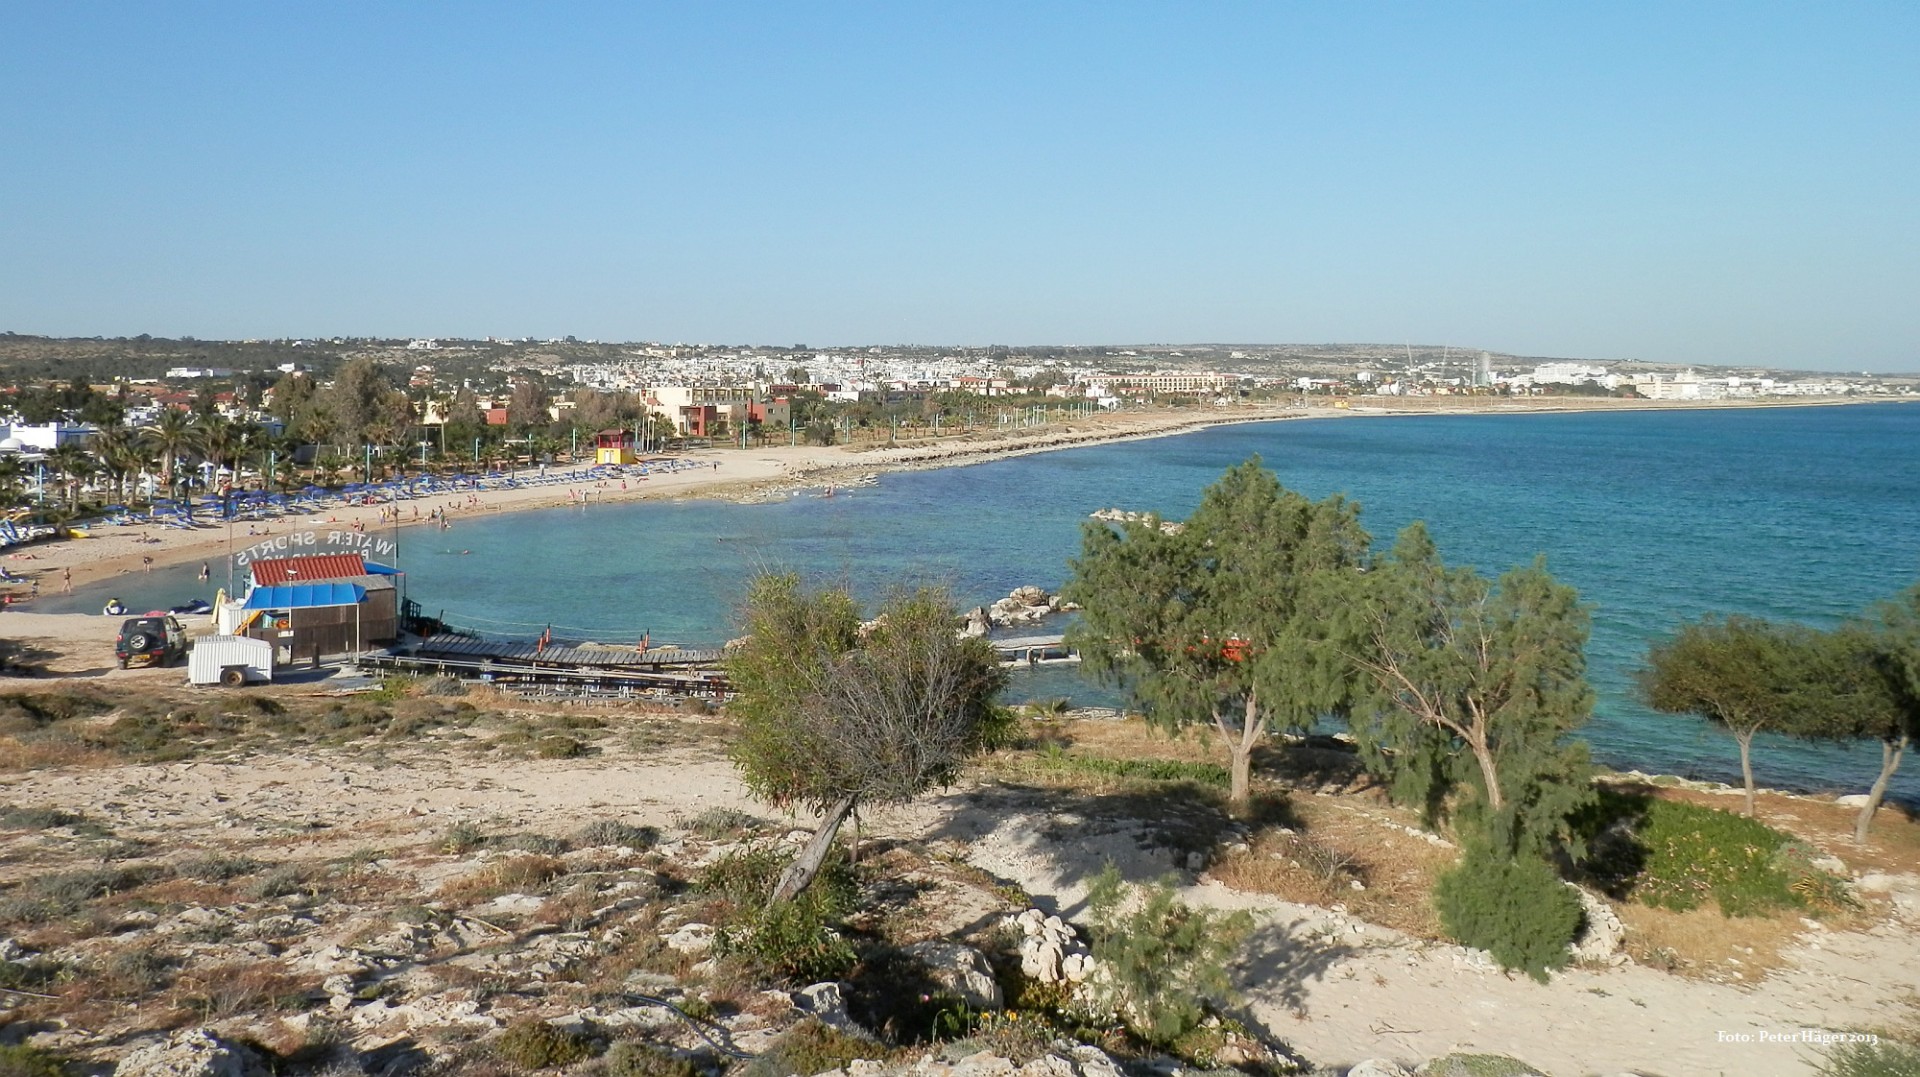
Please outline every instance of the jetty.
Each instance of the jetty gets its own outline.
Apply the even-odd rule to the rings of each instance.
[[[359,665],[418,675],[442,675],[470,679],[519,691],[627,696],[644,695],[726,697],[731,691],[721,664],[724,652],[716,648],[614,646],[588,643],[538,642],[487,639],[463,634],[442,634],[428,637],[413,645],[359,656]]]
[[[1077,652],[1067,646],[1063,634],[1053,634],[989,639],[1004,665],[1015,666],[1033,666],[1080,662],[1080,657]]]

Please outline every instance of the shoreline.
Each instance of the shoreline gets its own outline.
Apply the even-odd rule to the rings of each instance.
[[[464,496],[429,496],[392,504],[399,509],[449,507],[454,525],[466,516],[567,507],[579,503],[568,496],[571,488],[597,504],[698,497],[753,503],[790,491],[856,483],[877,474],[963,466],[1077,447],[1160,438],[1221,426],[1299,420],[1474,415],[1511,415],[1813,407],[1910,402],[1897,399],[1823,398],[1803,401],[1677,402],[1576,398],[1449,404],[1451,398],[1436,397],[1346,406],[1238,406],[1216,409],[1110,413],[1029,433],[983,432],[883,446],[776,446],[699,450],[677,458],[715,465],[626,480],[624,488],[585,479],[583,464],[559,472],[580,475],[580,484],[480,491],[477,504],[467,506]],[[213,528],[184,532],[162,527],[118,527],[62,542],[36,544],[0,556],[8,571],[39,582],[41,595],[61,594],[63,572],[69,570],[76,589],[149,568],[223,558],[263,537],[321,526],[359,528],[369,535],[428,523],[426,517],[382,523],[378,504],[275,519],[254,535]]]

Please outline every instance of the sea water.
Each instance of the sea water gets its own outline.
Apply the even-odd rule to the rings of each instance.
[[[1654,714],[1636,700],[1633,678],[1649,643],[1702,613],[1743,613],[1830,626],[1920,579],[1920,406],[1886,404],[1837,407],[1365,417],[1252,423],[926,471],[882,474],[874,485],[805,492],[759,505],[711,501],[645,502],[454,518],[452,530],[406,529],[398,533],[408,595],[455,625],[491,634],[621,643],[712,644],[738,633],[734,615],[747,580],[762,570],[794,570],[875,598],[893,583],[943,583],[967,606],[989,602],[1020,585],[1059,586],[1089,513],[1110,506],[1184,517],[1222,470],[1257,453],[1287,486],[1316,498],[1339,493],[1362,504],[1362,520],[1383,548],[1407,522],[1425,520],[1448,563],[1472,565],[1491,575],[1544,554],[1555,575],[1578,588],[1593,617],[1588,668],[1599,698],[1588,734],[1598,759],[1614,766],[1737,780],[1732,739],[1696,720]],[[1778,787],[1863,791],[1878,766],[1878,750],[1762,739],[1754,751],[1759,781]],[[169,604],[211,589],[194,581],[198,564],[115,583],[132,605]],[[1073,674],[1051,671],[1016,682],[1015,694],[1113,699]],[[1908,765],[1895,791],[1920,804],[1920,765]],[[97,608],[107,587],[74,597],[74,608]]]

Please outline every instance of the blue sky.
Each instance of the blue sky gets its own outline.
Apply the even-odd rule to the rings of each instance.
[[[1415,341],[1540,355],[1920,371],[1920,5],[1904,4],[565,4],[0,3],[0,329],[67,335],[521,335],[777,344]]]

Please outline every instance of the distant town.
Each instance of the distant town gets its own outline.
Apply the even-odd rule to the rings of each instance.
[[[1702,402],[1771,398],[1910,397],[1920,392],[1920,377],[1538,358],[1432,345],[1226,345],[1065,347],[749,346],[551,339],[341,338],[226,341],[156,338],[53,338],[0,333],[0,486],[15,503],[97,503],[232,486],[259,488],[466,466],[575,457],[603,430],[629,431],[643,449],[687,443],[746,446],[767,442],[827,444],[948,434],[984,425],[1037,424],[1120,408],[1446,396],[1598,396]]]

